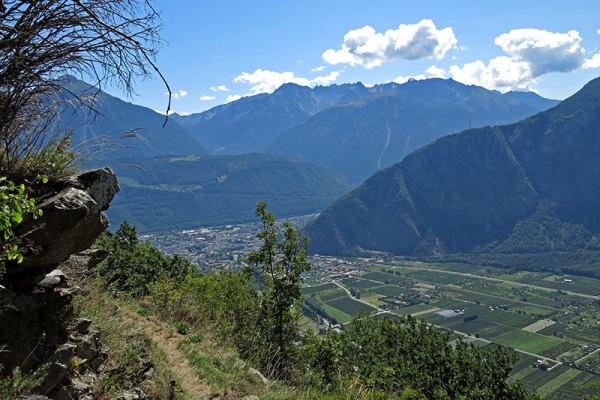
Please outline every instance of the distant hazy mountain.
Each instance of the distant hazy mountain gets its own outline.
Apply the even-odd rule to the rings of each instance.
[[[283,131],[299,123],[308,117],[338,102],[367,92],[366,88],[360,83],[311,88],[290,83],[283,85],[271,94],[261,94],[249,97],[245,97],[233,102],[215,107],[202,113],[185,116],[173,115],[172,118],[181,124],[201,143],[213,154],[241,154],[261,151],[270,141]]]
[[[385,251],[400,255],[420,254],[437,255],[460,252],[475,252],[480,261],[514,265],[528,263],[544,268],[551,266],[564,268],[575,265],[588,270],[600,260],[599,244],[594,233],[600,231],[600,102],[600,78],[587,84],[582,90],[553,108],[514,124],[476,129],[444,137],[406,157],[403,161],[375,174],[356,189],[334,202],[306,230],[312,241],[311,251],[326,254],[343,254],[366,250]]]
[[[72,97],[71,93],[81,96],[88,96],[95,95],[96,108],[100,113],[95,114],[85,107],[74,110],[70,107],[65,107],[60,116],[60,129],[74,129],[74,135],[71,144],[76,145],[82,143],[89,147],[96,143],[101,137],[105,137],[109,143],[104,149],[95,153],[93,158],[106,160],[125,157],[141,157],[163,155],[185,155],[206,153],[204,147],[174,120],[170,119],[164,127],[165,117],[150,109],[123,101],[74,78],[65,78],[65,98]],[[135,137],[121,138],[123,134],[132,130],[137,129]]]
[[[518,101],[508,96],[476,86],[467,86],[450,79],[429,79],[398,84],[393,83],[372,87],[368,92],[337,104],[321,111],[282,133],[267,146],[265,151],[300,158],[323,165],[341,176],[349,183],[357,185],[378,170],[399,161],[408,154],[442,136],[474,127],[511,123],[536,113],[543,107],[548,107],[555,102],[532,101],[537,95],[533,94],[529,102]]]
[[[121,190],[116,196],[107,214],[113,225],[125,219],[137,226],[139,232],[164,231],[181,228],[187,229],[196,227],[257,220],[254,215],[255,205],[262,201],[268,202],[270,210],[279,217],[294,216],[322,211],[332,201],[347,192],[350,188],[323,167],[296,159],[268,154],[247,154],[234,156],[199,156],[126,159],[107,162],[118,177]]]
[[[561,101],[557,100],[553,100],[544,98],[535,93],[531,92],[523,92],[509,91],[511,92],[504,93],[503,97],[519,101],[523,103],[528,104],[536,108],[541,111],[551,108],[557,105]]]

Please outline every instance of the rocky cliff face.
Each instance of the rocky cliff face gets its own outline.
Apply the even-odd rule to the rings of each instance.
[[[412,254],[423,249],[426,243],[436,242],[450,252],[468,251],[479,245],[506,238],[518,222],[532,215],[542,200],[557,203],[557,215],[561,221],[580,224],[593,231],[600,229],[600,165],[597,161],[600,154],[600,79],[595,79],[575,95],[554,108],[512,125],[474,129],[443,138],[411,154],[401,162],[372,176],[363,185],[332,204],[306,230],[312,240],[311,251],[323,254],[343,254],[358,250],[386,251],[396,254]]]
[[[117,178],[109,167],[97,170],[85,171],[52,184],[55,188],[54,193],[39,202],[37,207],[43,211],[42,216],[34,220],[27,220],[17,226],[14,232],[23,249],[24,259],[22,263],[7,263],[4,280],[7,285],[18,290],[25,290],[39,282],[62,261],[66,260],[70,255],[88,249],[98,235],[108,227],[108,221],[103,212],[108,208],[114,196],[119,190]]]
[[[56,268],[69,258],[69,269],[87,273],[107,255],[105,250],[87,250],[99,234],[107,228],[109,222],[103,212],[107,209],[119,187],[114,173],[107,167],[99,170],[86,171],[62,180],[48,184],[55,190],[39,202],[38,208],[43,209],[43,215],[37,219],[25,221],[14,230],[26,258],[21,264],[7,263],[4,279],[0,288],[0,363],[4,368],[3,373],[10,373],[16,366],[25,372],[48,368],[44,379],[36,390],[39,399],[60,399],[91,398],[91,387],[99,378],[99,369],[108,356],[109,349],[101,343],[98,331],[89,330],[92,321],[80,319],[67,326],[72,316],[71,298],[79,292],[79,288],[70,286],[68,277],[60,270]]]

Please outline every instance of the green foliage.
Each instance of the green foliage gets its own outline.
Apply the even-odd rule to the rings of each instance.
[[[42,383],[46,377],[51,364],[49,363],[38,368],[33,372],[29,374],[24,374],[19,367],[15,367],[10,375],[4,377],[0,376],[0,398],[8,400],[21,398],[23,396],[33,394],[34,389]],[[0,364],[0,375],[2,372],[3,366]]]
[[[26,216],[30,216],[36,218],[42,214],[41,210],[35,210],[35,199],[26,197],[24,184],[16,185],[4,177],[0,177],[0,276],[4,271],[4,262],[10,260],[14,260],[18,263],[22,262],[23,256],[19,253],[17,244],[10,242],[13,238],[13,227],[21,223]]]
[[[353,375],[366,386],[390,394],[400,394],[408,387],[430,399],[535,399],[536,395],[527,393],[520,382],[510,384],[506,382],[513,364],[519,357],[500,347],[484,350],[459,340],[454,349],[449,342],[449,332],[443,333],[424,323],[411,317],[393,320],[388,318],[381,319],[361,314],[339,336],[344,362],[342,375]]]
[[[71,148],[71,139],[68,134],[59,139],[52,140],[37,151],[28,158],[23,160],[25,177],[31,181],[45,183],[49,180],[55,180],[66,176],[75,172],[77,166],[75,153]]]
[[[257,297],[255,291],[250,288],[248,276],[238,272],[223,270],[202,274],[189,274],[183,281],[179,282],[164,276],[150,286],[150,296],[146,299],[150,304],[157,315],[171,322],[184,321],[195,327],[204,327],[208,326],[223,340],[232,343],[247,357],[251,357],[253,353],[259,351],[253,343],[258,305]]]
[[[272,345],[264,355],[262,363],[268,369],[279,372],[284,372],[288,367],[294,351],[293,341],[297,330],[297,322],[301,314],[301,299],[302,299],[300,274],[309,271],[311,266],[307,259],[308,236],[301,237],[300,231],[293,228],[291,222],[283,222],[283,237],[278,239],[279,230],[274,216],[266,210],[267,203],[258,203],[256,207],[256,216],[261,218],[263,230],[258,233],[257,237],[261,242],[260,249],[250,253],[247,258],[248,264],[246,271],[257,275],[261,293],[260,301],[259,334],[264,342]]]
[[[178,321],[171,324],[171,325],[179,334],[183,335],[187,335],[190,331],[190,325],[186,322],[180,321]]]
[[[125,221],[122,222],[114,235],[106,234],[99,237],[95,243],[95,247],[109,250],[109,256],[97,266],[97,272],[103,287],[114,295],[125,294],[135,297],[140,297],[149,294],[149,285],[156,282],[162,277],[167,277],[176,281],[183,281],[187,275],[196,271],[192,263],[178,255],[170,256],[165,256],[156,248],[147,243],[140,243],[135,228]]]
[[[204,336],[200,334],[193,334],[189,336],[187,340],[191,343],[199,343],[204,341]]]

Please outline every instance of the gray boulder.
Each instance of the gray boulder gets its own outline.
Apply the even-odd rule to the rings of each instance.
[[[30,287],[43,280],[48,272],[52,271],[58,263],[67,259],[70,255],[88,249],[98,235],[108,227],[108,220],[102,211],[107,209],[114,196],[119,190],[117,178],[109,167],[96,170],[85,171],[56,183],[57,192],[40,203],[37,208],[43,210],[43,215],[35,220],[29,219],[18,225],[14,231],[15,235],[21,242],[25,259],[20,264],[8,263],[5,281],[13,287],[22,289]]]

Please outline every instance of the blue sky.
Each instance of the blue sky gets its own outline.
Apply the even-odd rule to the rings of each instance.
[[[156,8],[161,12],[163,23],[161,36],[166,43],[156,62],[167,79],[173,92],[172,110],[181,114],[197,113],[243,96],[272,91],[287,81],[311,86],[360,82],[368,85],[438,76],[499,90],[530,89],[547,98],[564,99],[577,91],[588,81],[600,75],[600,4],[597,0],[545,1],[449,1],[357,0],[333,1],[259,0],[247,1],[155,0]],[[165,86],[157,79],[137,83],[138,96],[129,101],[160,111],[166,110],[167,98]]]

